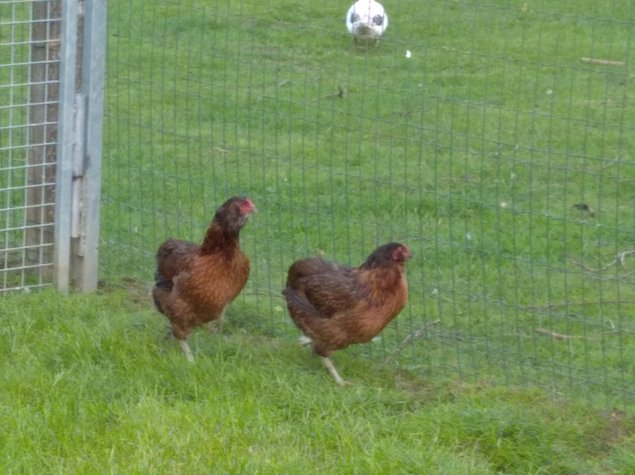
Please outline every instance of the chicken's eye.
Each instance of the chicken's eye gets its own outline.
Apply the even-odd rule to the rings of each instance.
[[[355,22],[359,21],[360,17],[359,14],[355,13],[352,13],[350,19],[351,23],[355,23]]]
[[[382,25],[384,20],[384,17],[381,15],[377,15],[373,17],[373,23],[377,25]]]

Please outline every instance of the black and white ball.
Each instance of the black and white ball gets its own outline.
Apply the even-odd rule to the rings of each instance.
[[[356,43],[361,42],[370,42],[377,43],[388,27],[388,17],[383,6],[379,3],[373,0],[359,0],[350,7],[346,16],[346,27]]]

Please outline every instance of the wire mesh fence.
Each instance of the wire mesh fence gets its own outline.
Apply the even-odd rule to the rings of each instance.
[[[0,290],[25,289],[52,285],[54,213],[59,69],[60,25],[61,2],[49,1],[0,1],[0,232],[2,269],[0,273]]]
[[[386,360],[431,377],[439,375],[542,388],[604,406],[632,407],[635,399],[635,162],[633,158],[635,111],[631,97],[635,10],[629,1],[546,2],[471,1],[385,2],[391,24],[377,47],[355,48],[343,25],[347,6],[337,2],[226,2],[191,0],[146,2],[111,0],[109,12],[102,224],[102,278],[134,278],[150,283],[154,270],[154,249],[168,236],[200,241],[216,207],[231,194],[249,194],[260,210],[243,231],[242,243],[253,264],[250,282],[227,316],[249,330],[284,337],[295,335],[280,295],[288,266],[297,258],[317,254],[354,266],[379,244],[397,239],[409,244],[414,256],[408,266],[409,306],[375,343],[350,349],[378,363]]]

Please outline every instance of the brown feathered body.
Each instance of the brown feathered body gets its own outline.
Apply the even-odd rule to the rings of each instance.
[[[157,309],[170,320],[173,336],[184,342],[194,327],[222,318],[226,308],[236,297],[244,287],[249,277],[250,262],[239,247],[239,234],[248,217],[255,209],[251,199],[235,197],[225,202],[217,211],[201,245],[190,242],[173,239],[166,240],[159,248],[156,255],[157,267],[152,295]],[[188,350],[184,349],[189,360]]]
[[[406,304],[408,295],[408,285],[404,274],[406,261],[410,256],[408,248],[401,243],[391,243],[378,247],[359,267],[351,268],[316,257],[296,261],[289,269],[286,287],[283,291],[291,318],[303,333],[313,341],[314,352],[326,359],[333,351],[345,348],[351,344],[368,342],[382,331],[400,312]]]

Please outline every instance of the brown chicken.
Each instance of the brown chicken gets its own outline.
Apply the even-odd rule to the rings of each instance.
[[[341,385],[346,384],[337,371],[329,356],[336,350],[345,348],[351,344],[367,342],[380,333],[387,324],[398,315],[407,302],[408,288],[404,274],[406,261],[410,256],[409,249],[405,245],[395,242],[379,246],[359,267],[351,268],[316,257],[296,261],[289,269],[286,287],[283,291],[291,317],[300,330],[311,340],[314,351],[321,359],[337,383]]]
[[[186,339],[194,327],[213,321],[222,322],[227,307],[242,290],[248,279],[251,264],[239,247],[239,234],[250,214],[257,210],[250,198],[232,197],[218,209],[201,245],[181,240],[169,239],[160,246],[156,255],[157,267],[152,295],[156,308],[168,318],[171,324],[172,333],[178,340],[188,360],[193,363],[194,357]]]

